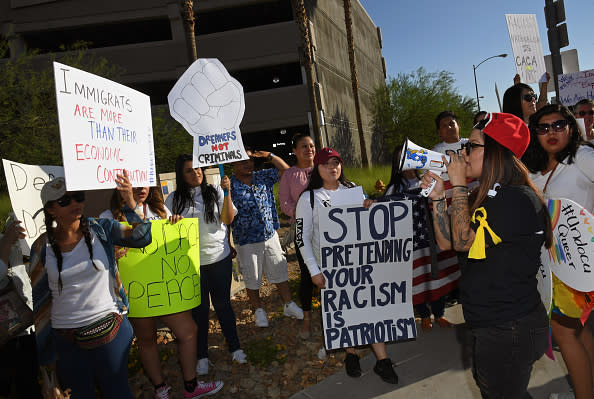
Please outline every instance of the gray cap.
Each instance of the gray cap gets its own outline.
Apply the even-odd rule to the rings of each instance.
[[[41,193],[41,197],[42,203],[44,207],[48,202],[57,200],[63,196],[67,192],[66,187],[65,180],[62,176],[55,179],[47,182],[46,182],[42,188]]]

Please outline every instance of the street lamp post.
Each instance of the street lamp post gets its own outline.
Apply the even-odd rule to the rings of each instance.
[[[501,54],[489,57],[480,62],[477,66],[473,65],[473,69],[475,86],[477,103],[478,110],[480,113],[480,103],[479,99],[477,82],[476,75],[476,70],[481,64],[490,59],[499,57],[503,58],[507,57],[508,54],[504,53],[505,54]]]

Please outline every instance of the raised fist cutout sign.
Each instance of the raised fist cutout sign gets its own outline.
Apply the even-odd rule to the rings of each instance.
[[[205,166],[233,162],[248,158],[244,148],[240,132],[239,126],[244,114],[245,106],[243,89],[240,83],[231,76],[219,60],[215,59],[198,59],[191,65],[175,84],[168,96],[168,101],[171,115],[194,137],[193,152],[194,158],[193,162],[194,166]]]

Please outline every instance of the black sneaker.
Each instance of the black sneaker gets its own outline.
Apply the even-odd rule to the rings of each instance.
[[[398,377],[393,368],[391,360],[387,357],[386,359],[378,360],[374,368],[374,372],[381,377],[382,380],[388,383],[393,384],[398,384]]]
[[[348,376],[356,378],[361,376],[361,370],[359,360],[359,356],[355,354],[349,353],[347,353],[345,360],[345,364],[346,372]]]

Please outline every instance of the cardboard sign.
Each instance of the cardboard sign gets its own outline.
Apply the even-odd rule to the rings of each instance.
[[[368,209],[361,206],[319,208],[320,244],[320,268],[326,280],[326,289],[322,289],[322,312],[325,345],[327,349],[341,348],[407,339],[416,337],[416,328],[412,305],[412,276],[413,242],[411,201],[378,202]]]
[[[520,76],[523,83],[534,83],[546,80],[546,69],[537,21],[535,14],[505,14],[517,72]]]
[[[235,79],[231,77],[226,69],[218,59],[197,59],[183,74],[176,83],[168,95],[168,100],[171,116],[180,123],[193,137],[193,163],[194,167],[228,163],[248,159],[242,140],[239,125],[243,117],[245,109],[244,93],[241,84]]]
[[[550,249],[542,251],[541,256],[542,263],[548,265],[550,269],[563,283],[576,290],[584,292],[594,291],[594,216],[587,210],[578,204],[568,199],[549,199],[548,204],[549,212],[552,220],[553,234],[553,245]]]
[[[559,94],[561,103],[566,106],[572,106],[581,100],[586,98],[594,101],[594,69],[559,75]]]
[[[151,221],[152,243],[146,247],[141,249],[130,248],[125,256],[118,260],[120,275],[130,303],[129,317],[151,317],[175,313],[191,309],[201,304],[200,284],[199,249],[199,239],[198,218],[186,218],[172,225],[166,220]]]
[[[26,237],[19,241],[23,253],[28,255],[32,244],[45,230],[45,220],[43,212],[35,213],[42,208],[42,204],[40,195],[42,187],[46,182],[58,177],[64,177],[64,170],[62,166],[33,165],[23,164],[8,160],[3,159],[3,166],[12,207],[17,219],[21,221],[21,226],[26,229]]]
[[[150,98],[146,95],[115,82],[69,66],[54,62],[54,72],[62,152],[66,183],[68,191],[116,188],[114,179],[126,169],[133,187],[156,186],[156,179]]]

